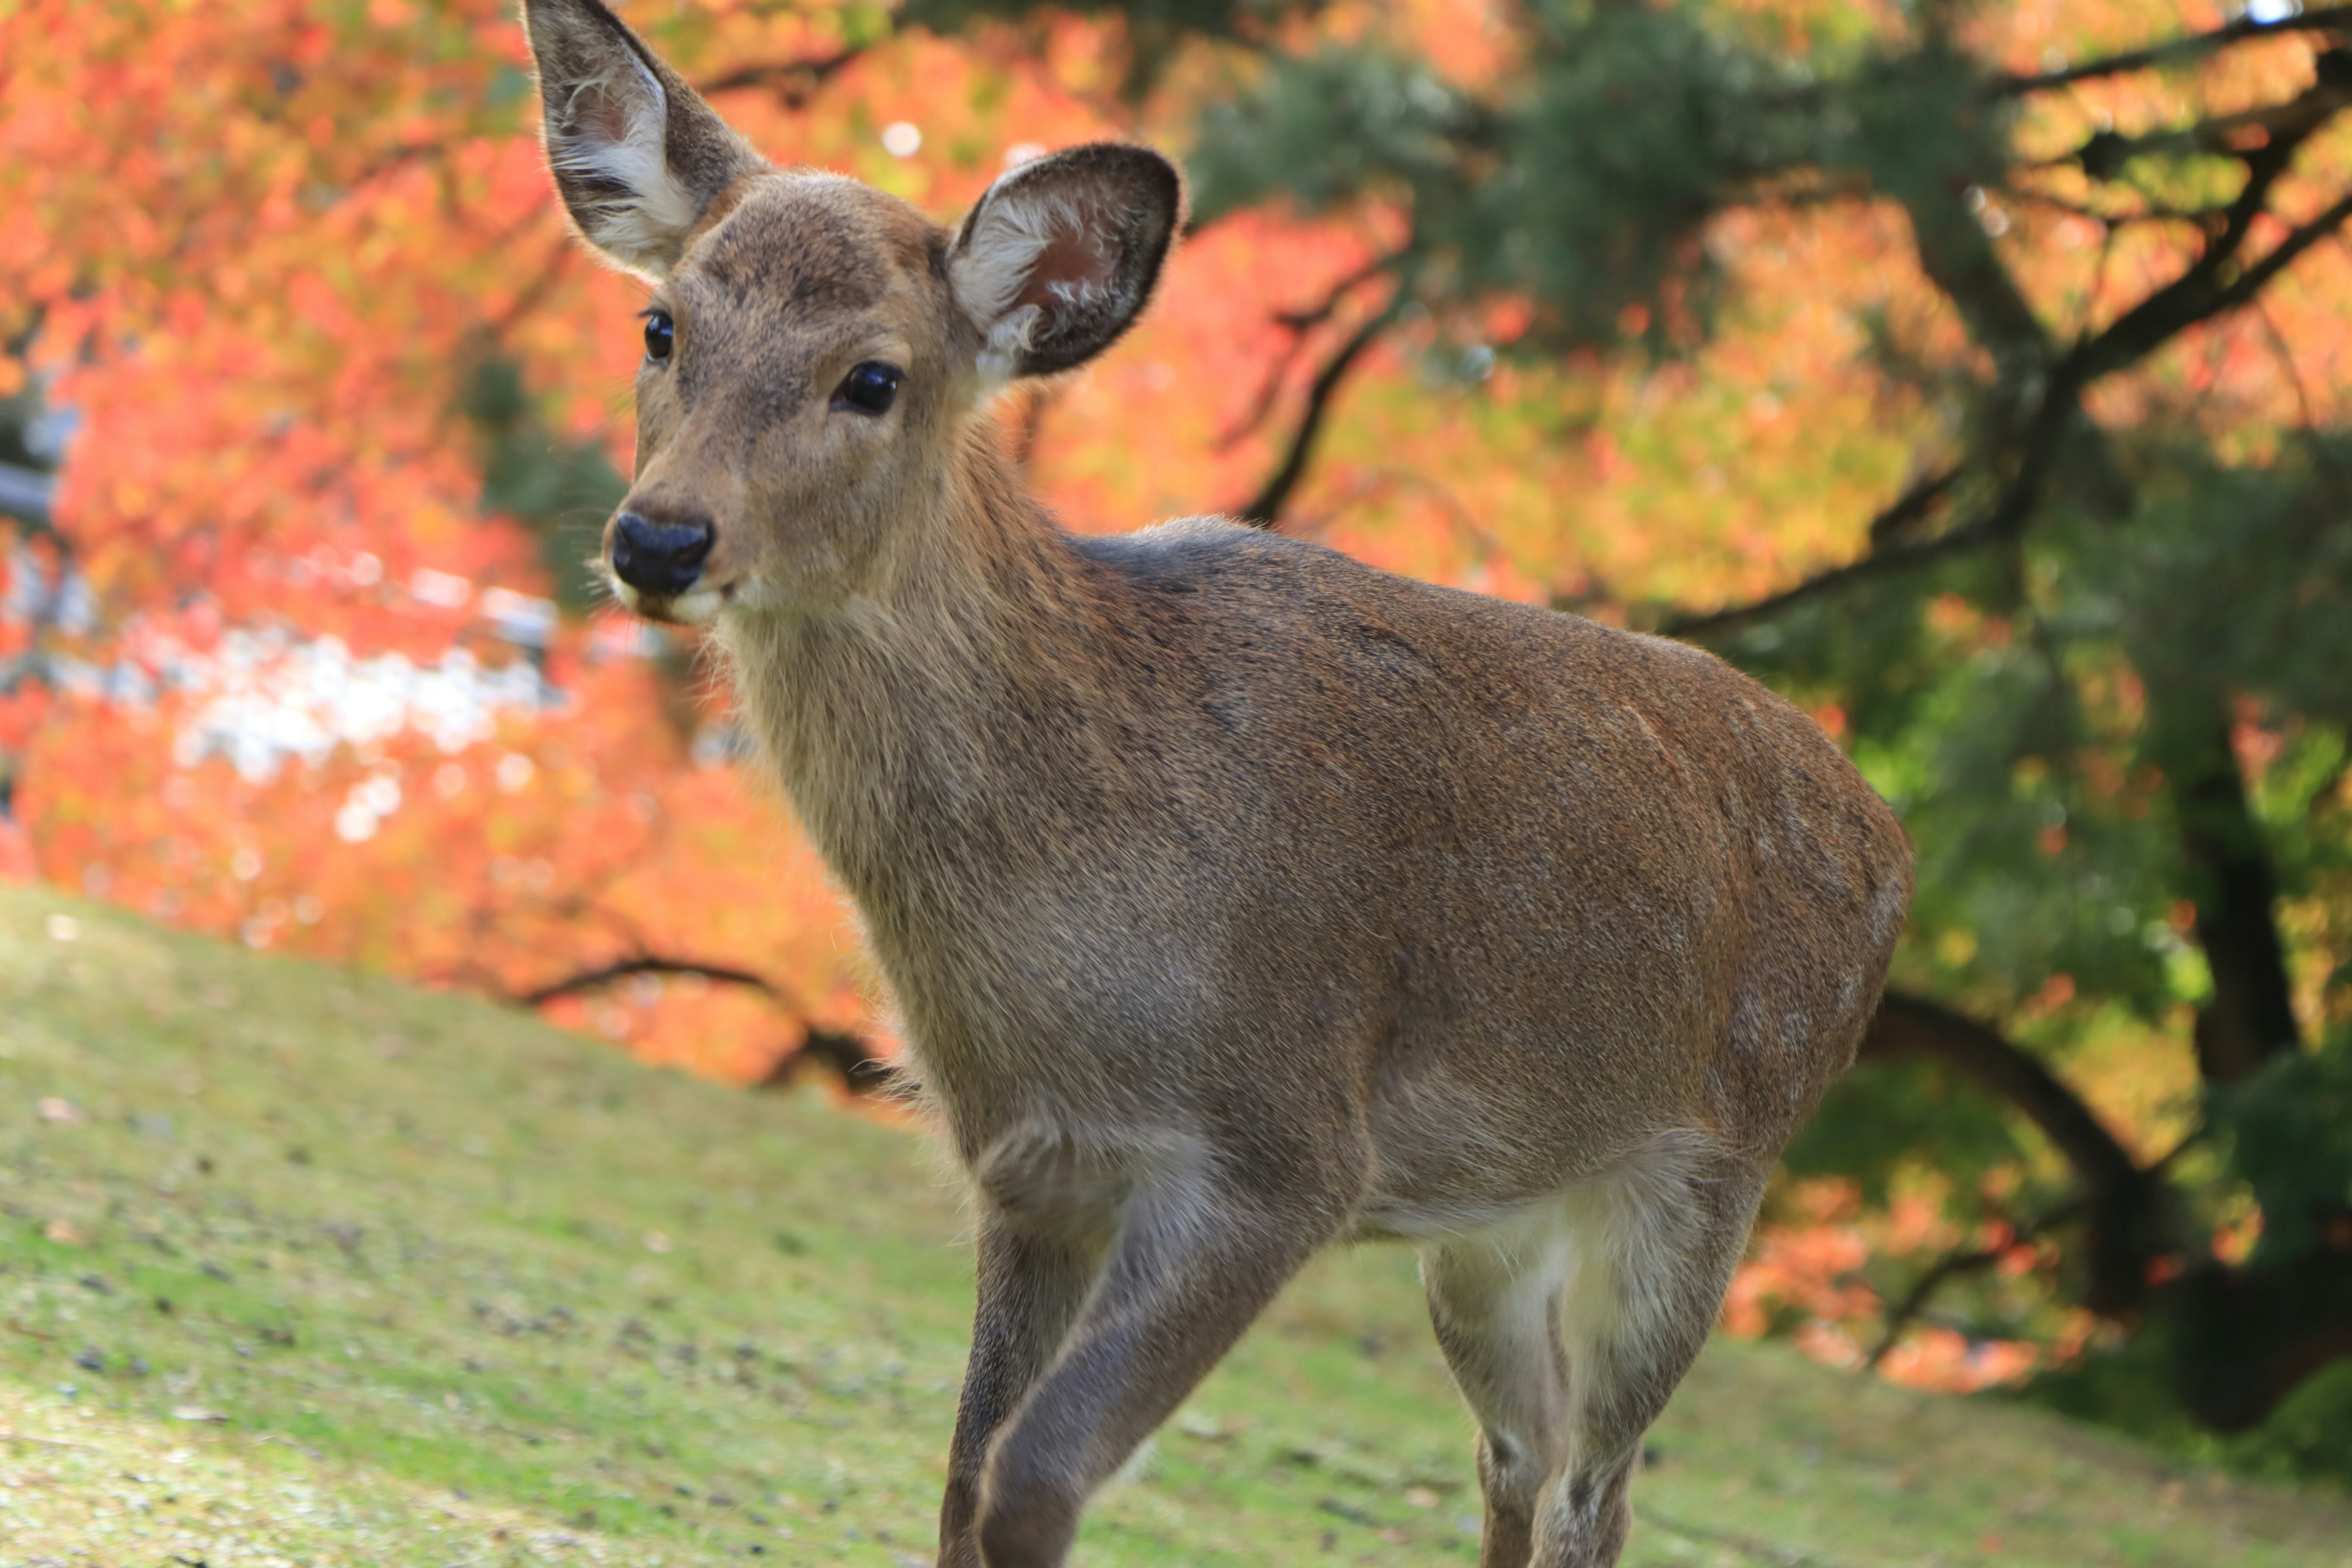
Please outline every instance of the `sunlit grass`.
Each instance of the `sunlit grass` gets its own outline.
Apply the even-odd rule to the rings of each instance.
[[[518,1015],[181,937],[44,890],[0,889],[0,1535],[8,1561],[261,1563],[925,1563],[970,1305],[959,1206],[922,1138],[835,1111],[818,1096],[742,1095],[646,1068]],[[1921,1397],[1807,1364],[1774,1348],[1718,1343],[1656,1432],[1630,1563],[2352,1564],[2352,1512],[2333,1504],[2177,1470],[2107,1437],[2001,1406]],[[1434,1358],[1407,1254],[1372,1250],[1323,1259],[1101,1502],[1081,1542],[1082,1561],[1118,1564],[1475,1562],[1467,1426]]]

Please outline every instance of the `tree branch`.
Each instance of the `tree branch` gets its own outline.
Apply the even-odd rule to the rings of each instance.
[[[2007,194],[2018,202],[2095,223],[2110,229],[2138,224],[2180,223],[2209,232],[2226,217],[2228,204],[2199,207],[2176,207],[2141,198],[2132,193],[2139,204],[2127,211],[2109,211],[2028,186],[2011,185]],[[2057,162],[2072,162],[2072,155]]]
[[[1911,546],[1873,552],[1845,565],[1829,569],[1759,600],[1699,615],[1669,618],[1656,627],[1658,635],[1680,638],[1695,638],[1739,627],[1857,582],[1906,570],[1968,550],[1992,538],[1990,530],[1973,523]]]
[[[1922,1314],[1937,1292],[1953,1279],[1996,1264],[2010,1252],[2057,1225],[2080,1215],[2084,1205],[2079,1198],[2062,1205],[2021,1226],[2016,1226],[2003,1246],[1960,1250],[1948,1255],[1923,1273],[1902,1300],[1886,1316],[1882,1338],[1865,1360],[1865,1368],[1875,1369],[1900,1341],[1903,1331]]]
[[[1214,450],[1225,451],[1261,426],[1270,415],[1290,371],[1306,344],[1307,333],[1328,321],[1350,293],[1393,267],[1402,258],[1402,251],[1381,256],[1333,285],[1319,303],[1301,310],[1278,313],[1272,319],[1291,334],[1290,340],[1267,374],[1247,413],[1215,438]]]
[[[562,998],[601,988],[639,975],[696,976],[715,983],[740,985],[782,1003],[789,1000],[775,985],[756,973],[726,966],[653,955],[639,955],[585,970],[516,996],[520,1004],[535,1008]]]
[[[1944,1061],[2027,1115],[2065,1156],[2083,1185],[2083,1194],[2037,1221],[2036,1231],[2081,1215],[2087,1219],[2084,1307],[2111,1319],[2159,1306],[2179,1322],[2174,1374],[2181,1403],[2200,1423],[2217,1432],[2240,1432],[2258,1425],[2303,1381],[2327,1363],[2352,1352],[2352,1209],[2332,1214],[2315,1249],[2277,1264],[2234,1268],[2207,1258],[2161,1289],[2150,1280],[2150,1265],[2179,1254],[2168,1223],[2162,1172],[2173,1155],[2147,1169],[2138,1165],[2087,1106],[2039,1061],[1990,1027],[1925,998],[1890,992],[1862,1044],[1864,1061],[1928,1056]],[[1935,1289],[1958,1273],[1985,1265],[1980,1249],[1947,1258],[1916,1284],[1889,1323],[1915,1316]]]
[[[2340,95],[2331,100],[2336,107],[2248,157],[2249,183],[2221,216],[2219,230],[2200,259],[2173,282],[2151,293],[2097,335],[2079,342],[2049,369],[2045,390],[2028,426],[2014,442],[2018,468],[2001,499],[1986,516],[1897,550],[1874,549],[1859,560],[1824,571],[1753,603],[1667,619],[1657,628],[1663,635],[1693,638],[1739,627],[1864,579],[1903,571],[2019,532],[2030,514],[2083,393],[2095,381],[2136,363],[2189,328],[2250,303],[2267,284],[2314,246],[2352,222],[2352,193],[2295,229],[2258,261],[2240,269],[2236,254],[2264,208],[2268,194],[2300,146],[2347,100]],[[1874,519],[1869,530],[1874,542],[1898,533],[1936,497],[1918,498],[1916,486]]]
[[[2231,275],[2227,253],[2210,256],[2211,265],[2202,260],[2173,283],[2158,290],[2121,317],[2104,332],[2071,353],[2060,371],[2084,384],[2137,362],[2187,328],[2251,302],[2267,284],[2312,247],[2352,221],[2352,194],[2346,195],[2305,224],[2295,228],[2259,261]]]
[[[800,1011],[791,996],[775,984],[754,973],[728,966],[650,954],[642,954],[583,970],[514,998],[531,1008],[644,974],[688,976],[751,989],[796,1015]],[[804,1034],[799,1048],[778,1058],[755,1087],[773,1087],[787,1083],[799,1067],[812,1062],[833,1070],[854,1095],[876,1094],[896,1087],[901,1077],[897,1068],[880,1057],[858,1036],[803,1023]]]
[[[2278,1266],[2232,1268],[2213,1262],[2193,1268],[2179,1283],[2177,1304],[2181,1328],[2176,1352],[2176,1375],[2182,1402],[2200,1423],[2222,1434],[2245,1431],[2262,1423],[2288,1394],[2326,1363],[2352,1352],[2352,1215],[2331,1228],[2319,1248]]]
[[[2137,49],[2104,57],[2053,71],[1997,77],[1990,85],[1990,94],[1999,97],[2019,96],[2063,88],[2081,81],[2150,68],[2215,52],[2255,37],[2352,27],[2352,5],[2315,8],[2272,22],[2260,22],[2245,17],[2204,33],[2189,35]]]
[[[779,1088],[788,1084],[802,1065],[813,1063],[832,1070],[854,1095],[877,1094],[898,1088],[902,1079],[898,1068],[876,1055],[867,1042],[856,1035],[809,1026],[799,1049],[778,1059],[754,1088]]]
[[[833,76],[863,55],[866,46],[849,46],[830,56],[743,65],[694,84],[697,91],[705,95],[775,84],[788,107],[800,108],[813,92]]]
[[[2299,142],[2346,104],[2348,88],[2335,62],[2340,58],[2333,53],[2323,57],[2323,78],[2293,99],[2129,137],[2106,128],[2095,132],[2072,152],[2025,166],[2042,170],[2073,163],[2095,180],[2114,181],[2132,161],[2146,156],[2198,153],[2246,160],[2281,139]]]
[[[2024,1113],[2063,1154],[2088,1188],[2096,1189],[2136,1181],[2143,1174],[2129,1152],[2087,1106],[2039,1060],[1990,1026],[1923,996],[1889,991],[1862,1044],[1860,1058],[1870,1061],[1926,1055],[1942,1059]]]
[[[1349,370],[1395,319],[1398,311],[1398,301],[1394,300],[1359,326],[1325,363],[1309,388],[1307,402],[1284,458],[1257,496],[1234,514],[1236,521],[1268,530],[1277,525],[1282,511],[1303,476],[1330,403]]]
[[[1889,992],[1863,1042],[1860,1056],[1866,1061],[1926,1056],[1941,1060],[2024,1114],[2067,1160],[2082,1184],[2089,1222],[2089,1272],[2084,1301],[2094,1311],[2111,1316],[2135,1309],[2148,1291],[2147,1263],[2166,1248],[2162,1185],[2154,1173],[2144,1170],[2086,1104],[2040,1061],[1990,1026],[1923,997]]]
[[[1659,635],[1690,639],[1735,629],[1862,580],[1900,572],[1969,549],[1993,537],[1992,514],[1931,538],[1889,547],[1885,543],[1925,517],[1959,478],[1965,465],[1957,464],[1914,484],[1872,520],[1867,532],[1877,547],[1856,561],[1818,573],[1788,588],[1748,603],[1696,614],[1669,616],[1655,628]]]
[[[1913,524],[1925,520],[1961,475],[1963,466],[1956,464],[1916,479],[1904,493],[1872,520],[1866,533],[1874,547],[1884,544],[1910,530]]]

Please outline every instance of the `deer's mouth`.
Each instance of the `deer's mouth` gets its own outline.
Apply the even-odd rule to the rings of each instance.
[[[606,574],[621,605],[632,613],[645,619],[676,625],[704,625],[713,621],[734,595],[735,584],[714,584],[698,581],[684,592],[669,595],[650,593],[624,582],[607,569]]]

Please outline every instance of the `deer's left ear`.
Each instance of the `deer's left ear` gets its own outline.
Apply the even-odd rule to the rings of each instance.
[[[744,176],[770,166],[600,0],[526,0],[525,20],[543,96],[543,139],[555,182],[572,219],[590,245],[626,270],[656,281],[675,268],[694,228],[713,200]]]
[[[1181,184],[1174,166],[1157,153],[1133,144],[1107,142],[1084,145],[1035,160],[1000,177],[965,219],[950,251],[949,277],[956,300],[986,340],[979,360],[983,377],[993,383],[1069,369],[1100,353],[1126,331],[1149,300],[1181,215]]]

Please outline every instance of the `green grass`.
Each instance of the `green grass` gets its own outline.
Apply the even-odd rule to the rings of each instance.
[[[651,1070],[525,1017],[368,977],[246,954],[38,889],[0,889],[0,1562],[67,1564],[926,1563],[969,1306],[959,1205],[924,1138],[832,1110],[818,1095],[743,1095]],[[2352,1565],[2352,1511],[2340,1503],[2180,1470],[2108,1436],[2000,1405],[1927,1398],[1812,1366],[1779,1349],[1719,1342],[1655,1432],[1630,1563]],[[1319,1261],[1097,1506],[1078,1551],[1090,1564],[1474,1563],[1468,1430],[1421,1321],[1410,1256],[1375,1248]]]

